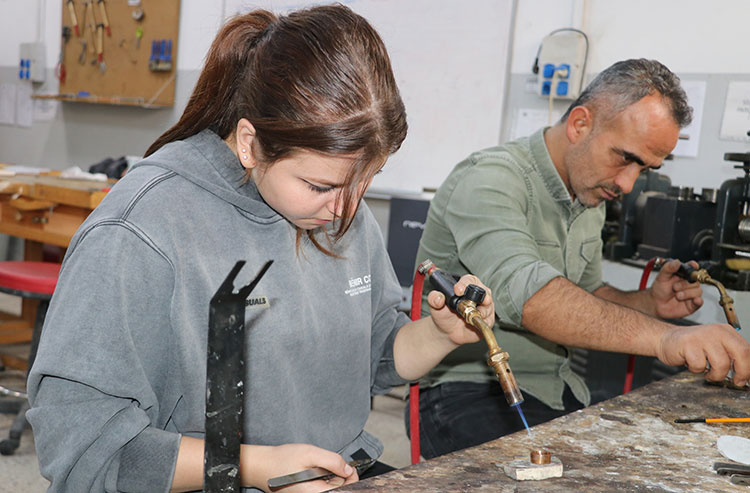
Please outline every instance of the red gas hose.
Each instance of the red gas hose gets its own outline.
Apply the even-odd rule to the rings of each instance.
[[[632,386],[636,356],[634,355],[630,355],[628,360],[623,393],[627,393],[631,390]],[[647,262],[642,274],[639,285],[639,290],[645,290],[648,282],[649,277],[653,269],[655,263],[658,257],[654,257]]]
[[[419,417],[419,382],[410,384],[409,393],[409,415],[410,433],[411,455],[411,464],[415,464],[419,462],[420,458],[420,440]],[[415,274],[412,289],[411,312],[411,320],[415,321],[421,319],[421,304],[424,280],[425,275],[417,271]]]

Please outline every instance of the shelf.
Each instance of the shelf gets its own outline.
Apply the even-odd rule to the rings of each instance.
[[[150,109],[170,108],[173,105],[148,103],[145,98],[109,96],[98,96],[94,95],[86,96],[79,96],[72,94],[34,94],[31,99],[48,99],[57,100],[65,102],[78,102],[94,104],[103,104],[121,106],[128,106],[145,108]]]

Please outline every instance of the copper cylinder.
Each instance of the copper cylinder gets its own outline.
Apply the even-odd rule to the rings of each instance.
[[[533,464],[539,464],[537,465],[546,464],[550,464],[551,460],[551,455],[549,451],[542,449],[538,449],[536,450],[532,450],[530,454],[530,462]]]
[[[499,351],[490,355],[488,359],[488,365],[493,368],[499,381],[507,401],[509,405],[514,406],[518,405],[524,401],[523,397],[508,363],[508,352]]]

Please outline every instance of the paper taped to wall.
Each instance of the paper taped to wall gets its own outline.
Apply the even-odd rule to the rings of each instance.
[[[720,134],[720,139],[745,142],[750,142],[750,104],[750,81],[731,81],[728,85],[727,94]]]

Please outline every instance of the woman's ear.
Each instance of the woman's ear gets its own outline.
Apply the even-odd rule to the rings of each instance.
[[[235,142],[237,151],[241,164],[246,168],[251,169],[255,167],[257,163],[253,157],[252,150],[252,146],[255,136],[255,129],[248,119],[243,118],[239,120],[235,133],[236,142]]]

